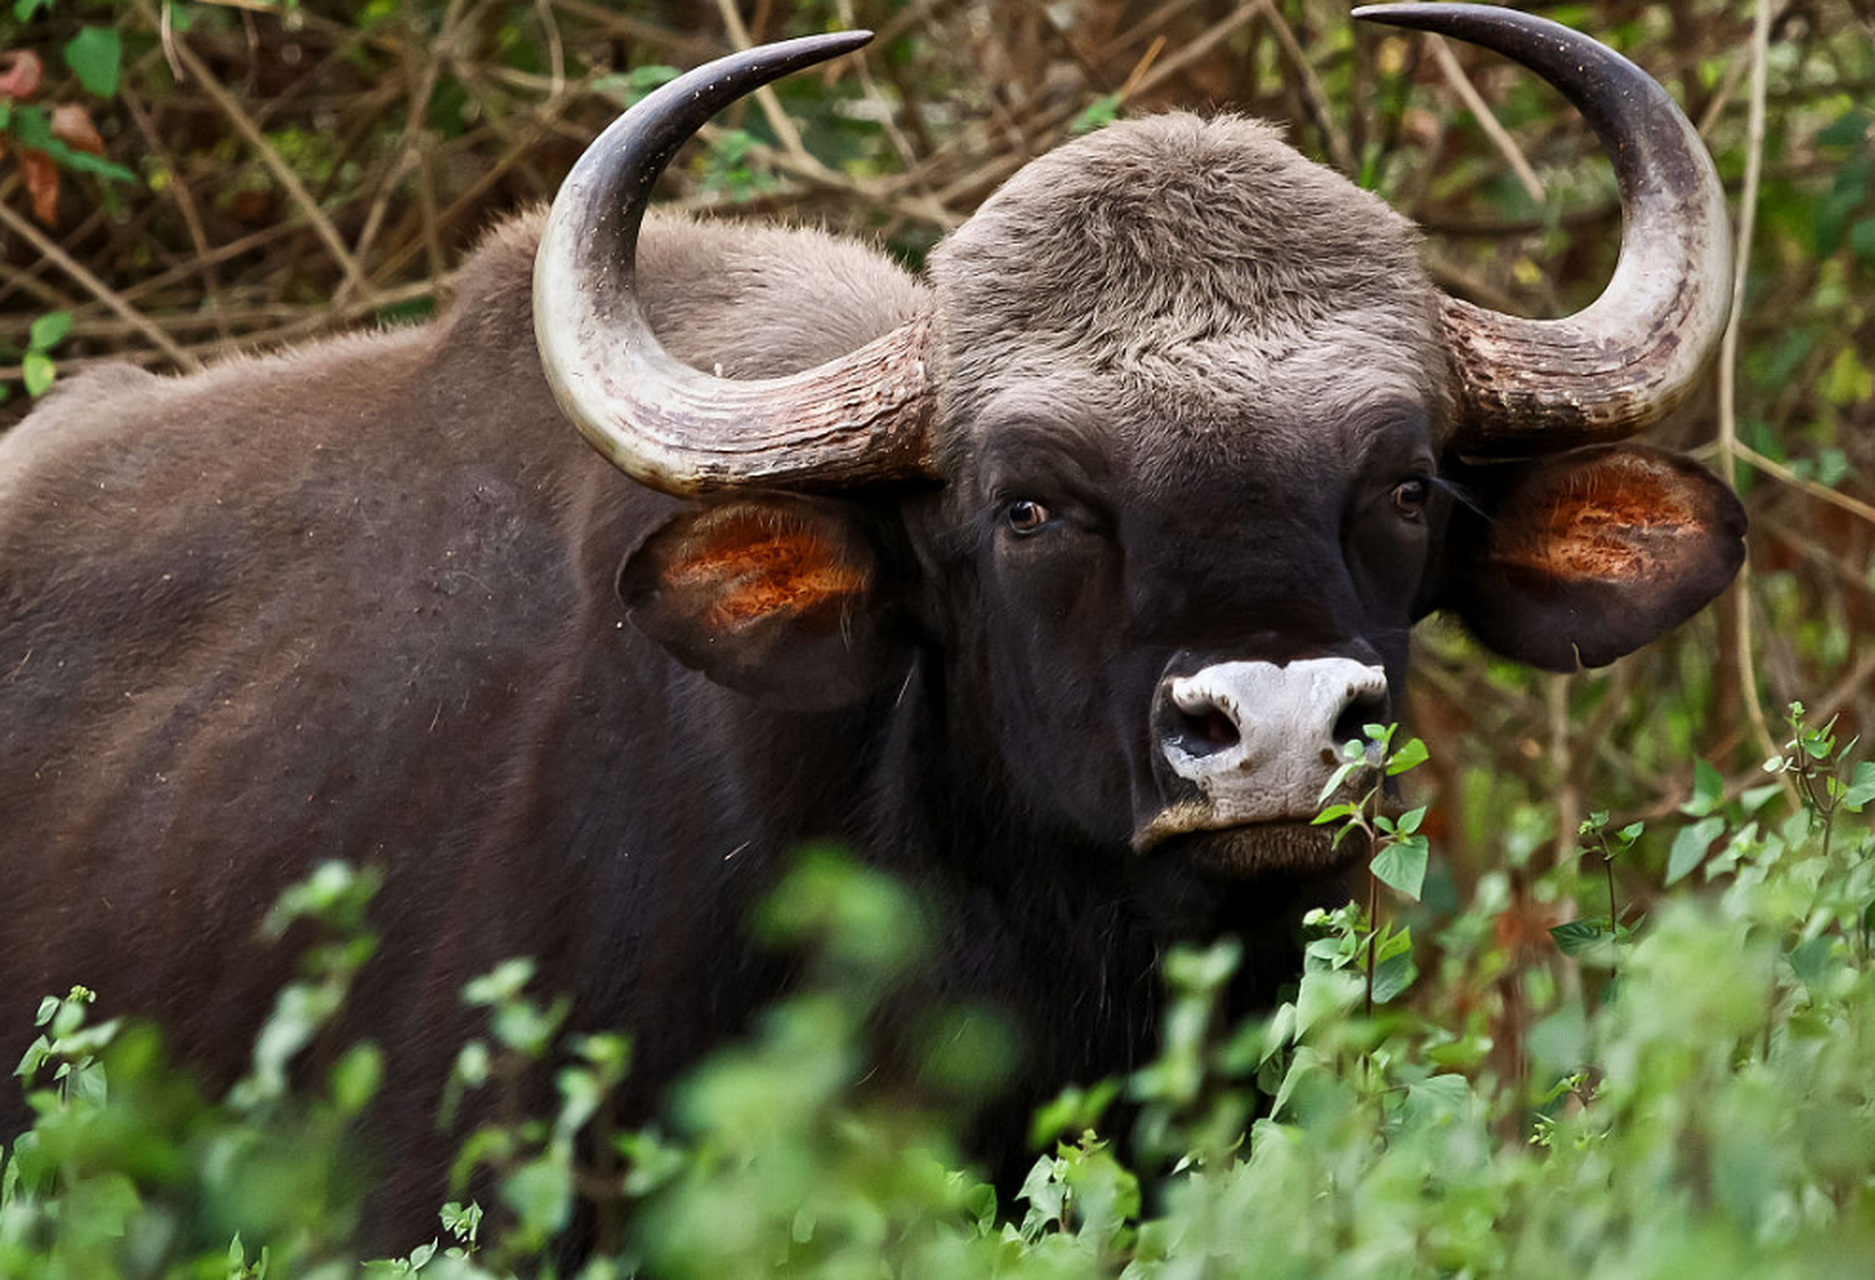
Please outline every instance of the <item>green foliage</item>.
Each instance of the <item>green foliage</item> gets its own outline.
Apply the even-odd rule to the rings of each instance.
[[[76,149],[54,135],[51,121],[46,112],[36,105],[0,100],[0,130],[15,144],[46,153],[62,168],[124,182],[136,182],[135,173],[121,165]]]
[[[56,364],[49,352],[66,338],[72,328],[72,314],[62,310],[38,316],[30,326],[27,349],[22,358],[21,376],[28,394],[36,398],[50,389],[57,376]]]
[[[1118,92],[1094,98],[1070,123],[1068,133],[1075,135],[1089,133],[1104,127],[1120,117],[1123,101]]]
[[[88,92],[100,98],[109,99],[115,97],[118,91],[122,53],[121,41],[117,31],[109,27],[85,26],[63,48],[63,58]]]
[[[458,1179],[481,1170],[495,1211],[465,1197],[442,1206],[437,1231],[401,1256],[358,1264],[343,1243],[357,1205],[344,1136],[372,1095],[382,1064],[367,1045],[342,1053],[322,1081],[293,1070],[371,946],[365,915],[376,875],[328,865],[288,893],[266,922],[273,937],[310,936],[300,971],[259,1038],[253,1073],[220,1104],[203,1099],[165,1064],[149,1027],[87,1019],[94,995],[82,988],[41,1003],[38,1036],[19,1068],[37,1119],[0,1164],[0,1274],[57,1277],[383,1274],[471,1280],[555,1272],[550,1244],[584,1197],[597,1249],[580,1276],[1012,1278],[1350,1277],[1860,1276],[1875,1245],[1875,1014],[1875,833],[1852,821],[1875,795],[1875,770],[1793,707],[1787,749],[1767,766],[1796,778],[1803,807],[1771,824],[1769,793],[1728,795],[1716,771],[1700,770],[1686,813],[1696,828],[1717,821],[1701,889],[1658,900],[1644,922],[1619,907],[1611,869],[1634,858],[1646,829],[1596,812],[1580,825],[1578,853],[1608,871],[1608,913],[1554,929],[1567,963],[1618,969],[1620,978],[1551,989],[1528,1050],[1535,1072],[1506,1071],[1461,1010],[1465,993],[1422,982],[1409,1002],[1415,939],[1356,903],[1311,915],[1302,976],[1291,997],[1266,1016],[1229,1026],[1219,1005],[1242,955],[1234,940],[1169,953],[1159,1056],[1124,1079],[1070,1087],[1036,1114],[1034,1163],[1010,1204],[959,1161],[958,1135],[983,1091],[878,1073],[870,1031],[899,981],[916,975],[928,925],[899,886],[830,849],[808,851],[759,916],[761,936],[802,956],[805,986],[683,1082],[664,1124],[621,1133],[606,1119],[631,1057],[618,1036],[561,1037],[565,1002],[529,994],[540,977],[528,961],[507,961],[467,985],[464,1000],[488,1012],[490,1033],[462,1053],[455,1101],[491,1090],[512,1100],[544,1064],[553,1083],[544,1112],[497,1105],[464,1146]],[[1368,790],[1339,816],[1383,852],[1421,834],[1407,815],[1380,824],[1381,778],[1424,757],[1376,725],[1347,761]],[[1483,881],[1438,927],[1448,952],[1461,952],[1503,907],[1498,888]],[[1002,1033],[978,1041],[981,1055],[1007,1057]],[[940,1010],[949,1031],[987,1014]]]

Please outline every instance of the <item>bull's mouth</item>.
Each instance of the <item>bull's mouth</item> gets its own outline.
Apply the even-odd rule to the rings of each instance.
[[[1336,824],[1313,825],[1307,818],[1269,820],[1225,826],[1210,826],[1154,820],[1133,839],[1136,851],[1157,858],[1177,858],[1188,862],[1195,870],[1218,877],[1249,878],[1270,874],[1329,874],[1343,870],[1358,861],[1363,841],[1357,837],[1343,839],[1337,847],[1334,839]]]

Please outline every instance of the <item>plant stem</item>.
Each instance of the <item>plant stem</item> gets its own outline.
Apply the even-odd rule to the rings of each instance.
[[[1374,999],[1375,975],[1375,961],[1379,923],[1377,916],[1378,904],[1378,878],[1372,871],[1370,865],[1368,892],[1368,923],[1369,933],[1367,951],[1365,1005],[1365,1013],[1368,1018],[1372,1018]],[[1376,856],[1380,850],[1375,849]]]
[[[1765,1022],[1761,1043],[1761,1060],[1768,1065],[1771,1053],[1772,1031],[1775,1020],[1779,986],[1778,969],[1782,959],[1780,949],[1775,945],[1772,949],[1771,969]]]

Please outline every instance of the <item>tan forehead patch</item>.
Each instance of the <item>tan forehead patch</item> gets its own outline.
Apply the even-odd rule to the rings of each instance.
[[[1517,515],[1515,526],[1492,546],[1490,560],[1568,582],[1640,582],[1658,573],[1681,552],[1687,539],[1702,535],[1705,527],[1692,490],[1673,469],[1646,457],[1619,456],[1595,466],[1572,471],[1524,499],[1528,506]]]
[[[864,573],[844,559],[841,548],[814,528],[792,521],[733,511],[697,530],[687,555],[668,568],[666,585],[686,593],[700,593],[709,599],[708,623],[712,630],[733,631],[778,614],[801,614],[860,595],[867,585]]]

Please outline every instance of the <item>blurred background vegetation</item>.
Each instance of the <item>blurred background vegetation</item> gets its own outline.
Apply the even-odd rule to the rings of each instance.
[[[60,378],[112,359],[172,372],[357,327],[414,322],[444,303],[462,255],[500,217],[545,200],[583,147],[623,106],[680,68],[756,41],[862,24],[880,32],[863,56],[789,79],[717,120],[671,169],[661,202],[714,217],[810,220],[883,244],[911,266],[1027,158],[1119,116],[1172,108],[1237,111],[1283,122],[1294,145],[1387,198],[1426,230],[1426,260],[1443,286],[1480,303],[1532,315],[1562,315],[1590,301],[1612,270],[1621,221],[1610,168],[1560,97],[1500,59],[1436,39],[1355,29],[1341,0],[810,0],[334,0],[0,0],[0,429]],[[1751,237],[1736,338],[1700,395],[1653,435],[1733,477],[1751,512],[1750,569],[1733,592],[1673,637],[1603,671],[1551,678],[1491,659],[1451,627],[1423,626],[1411,718],[1432,759],[1410,776],[1434,850],[1421,901],[1393,904],[1422,984],[1406,997],[1446,1027],[1437,1062],[1508,1086],[1498,1136],[1515,1146],[1527,1112],[1573,1058],[1555,1049],[1557,1018],[1587,1026],[1606,993],[1576,963],[1597,930],[1570,935],[1569,922],[1601,915],[1603,935],[1636,926],[1702,858],[1727,877],[1764,851],[1753,815],[1796,814],[1780,850],[1843,802],[1800,766],[1766,780],[1765,758],[1836,762],[1856,734],[1875,732],[1875,11],[1871,0],[1606,2],[1529,6],[1608,41],[1665,83],[1700,128]],[[1827,751],[1807,755],[1783,709],[1800,698],[1812,729],[1837,720]],[[1793,973],[1807,982],[1819,925],[1785,933]],[[1867,883],[1847,895],[1867,985]]]

